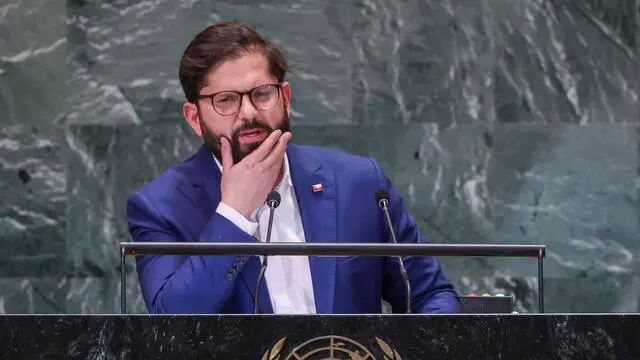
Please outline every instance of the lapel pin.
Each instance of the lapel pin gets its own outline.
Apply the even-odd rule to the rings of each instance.
[[[312,187],[313,192],[319,192],[323,190],[323,188],[322,184],[318,183],[320,184],[314,184]]]

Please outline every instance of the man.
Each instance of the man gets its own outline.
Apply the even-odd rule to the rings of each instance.
[[[205,29],[191,41],[181,59],[179,77],[187,100],[183,106],[183,116],[204,144],[196,154],[145,185],[130,196],[127,207],[129,228],[134,241],[155,242],[265,242],[269,213],[265,200],[273,189],[281,194],[281,203],[275,211],[271,242],[347,243],[389,242],[390,234],[375,198],[375,192],[381,189],[390,192],[390,211],[399,243],[425,242],[396,190],[374,160],[322,148],[290,144],[291,85],[284,80],[289,65],[280,50],[251,29],[233,22],[224,22]],[[396,312],[406,312],[406,289],[396,257],[366,257],[271,256],[260,291],[259,312],[280,314],[381,313],[381,299],[386,299]],[[137,266],[143,297],[151,313],[253,313],[258,275],[261,265],[259,256],[138,256]],[[405,265],[411,284],[412,313],[452,313],[458,310],[458,300],[452,286],[442,273],[438,262],[432,257],[405,257]]]

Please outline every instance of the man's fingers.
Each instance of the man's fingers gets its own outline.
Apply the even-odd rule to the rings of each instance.
[[[253,163],[262,161],[272,150],[275,145],[283,132],[279,129],[272,132],[259,147],[252,152],[248,155],[247,155],[243,161],[247,161]]]
[[[273,150],[267,155],[261,163],[265,168],[269,168],[275,165],[278,161],[282,160],[282,159],[287,148],[287,145],[291,139],[292,135],[288,132],[285,132],[279,139],[278,143],[274,146]]]
[[[229,142],[226,137],[222,137],[220,138],[221,146],[221,154],[222,160],[223,172],[230,169],[234,165],[233,163],[233,159],[231,147]]]

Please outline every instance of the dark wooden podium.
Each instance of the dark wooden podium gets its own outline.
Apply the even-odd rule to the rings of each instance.
[[[263,315],[186,315],[182,316],[122,315],[92,315],[88,316],[56,315],[0,316],[0,358],[5,359],[81,360],[214,359],[282,360],[297,359],[437,360],[478,359],[577,359],[614,359],[640,359],[640,315],[606,314],[488,314],[420,315],[402,314],[398,315],[329,315],[307,316]]]

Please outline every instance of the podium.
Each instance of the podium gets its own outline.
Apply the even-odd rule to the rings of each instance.
[[[637,340],[640,328],[640,315],[594,314],[505,314],[401,315],[344,315],[304,316],[244,315],[176,316],[164,315],[20,316],[0,316],[0,356],[5,359],[88,360],[94,359],[115,360],[161,359],[166,360],[200,359],[279,360],[302,359],[432,360],[485,359],[573,359],[580,360],[599,359],[640,359],[640,344]]]
[[[106,359],[130,360],[137,359],[248,359],[265,360],[364,359],[368,360],[491,359],[640,359],[640,345],[636,338],[640,332],[640,314],[550,314],[541,312],[534,314],[502,314],[491,311],[487,306],[478,308],[470,306],[463,313],[447,315],[423,314],[297,315],[141,315],[125,314],[103,315],[36,315],[0,317],[0,353],[3,359],[44,359],[55,360]],[[354,254],[373,256],[422,255],[467,256],[522,256],[538,258],[540,276],[545,247],[532,246],[389,244],[325,244],[300,247],[296,244],[202,244],[122,243],[121,248],[122,262],[126,256],[146,254],[239,254],[293,255],[310,252],[318,256],[347,256]],[[461,300],[488,302],[488,298],[480,297]],[[127,308],[123,290],[122,311]]]

